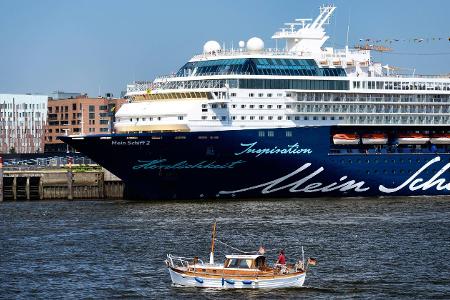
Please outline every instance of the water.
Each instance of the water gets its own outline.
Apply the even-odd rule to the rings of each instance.
[[[244,201],[146,203],[103,201],[10,202],[0,203],[0,298],[140,298],[177,299],[265,299],[282,298],[286,299],[309,298],[319,299],[344,298],[450,298],[450,198],[439,197],[425,198],[329,199]],[[319,263],[306,277],[305,288],[270,290],[219,290],[173,287],[163,261],[167,252],[180,255],[208,257],[211,223],[215,217],[218,222],[218,238],[241,249],[256,250],[261,243],[268,249],[284,248],[289,262],[301,256],[301,245],[305,247],[306,256],[316,257]],[[216,259],[231,251],[218,244]],[[277,253],[268,253],[268,262],[274,262]]]

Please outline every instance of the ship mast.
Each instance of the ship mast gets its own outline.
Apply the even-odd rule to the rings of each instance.
[[[210,264],[214,264],[214,249],[216,233],[216,220],[213,224],[212,235],[211,247],[210,258]]]

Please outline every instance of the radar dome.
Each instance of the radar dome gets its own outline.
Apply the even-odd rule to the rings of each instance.
[[[245,46],[245,42],[243,41],[239,41],[239,46],[240,48],[244,48]]]
[[[212,40],[207,42],[206,42],[203,47],[203,52],[206,53],[210,53],[219,52],[221,50],[221,46],[220,45],[217,41]]]
[[[253,52],[259,52],[263,50],[264,48],[264,44],[263,40],[257,37],[253,37],[247,41],[247,47],[248,51]]]

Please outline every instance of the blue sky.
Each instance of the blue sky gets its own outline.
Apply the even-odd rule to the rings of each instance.
[[[55,90],[75,92],[86,92],[93,97],[110,91],[117,95],[133,80],[153,80],[154,76],[168,74],[175,71],[195,54],[201,52],[204,42],[213,39],[228,45],[257,36],[263,38],[267,47],[274,47],[274,43],[269,37],[284,24],[296,18],[314,18],[318,13],[318,7],[327,2],[314,0],[227,0],[167,0],[163,1],[141,0],[80,0],[76,1],[62,0],[0,0],[0,93],[41,93],[48,94]],[[450,17],[450,1],[442,0],[371,0],[338,0],[333,2],[337,7],[335,15],[327,30],[331,38],[327,44],[341,49],[345,44],[347,25],[350,19],[350,45],[357,43],[360,38],[399,39],[445,37],[442,41],[416,43],[400,42],[392,44],[396,51],[390,54],[375,54],[374,58],[388,64],[406,68],[416,68],[416,73],[429,74],[450,73]],[[428,55],[439,53],[446,55]]]

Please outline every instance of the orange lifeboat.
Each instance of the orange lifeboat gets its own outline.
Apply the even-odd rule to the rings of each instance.
[[[448,133],[444,134],[433,134],[430,140],[431,143],[434,144],[450,144],[450,134]]]
[[[398,137],[398,143],[401,144],[415,144],[413,145],[425,144],[430,141],[430,139],[427,135],[419,133],[408,133],[404,134],[400,134]]]
[[[360,139],[359,135],[355,134],[334,134],[333,137],[333,143],[337,145],[355,145],[359,144]]]
[[[372,145],[376,145],[387,144],[388,138],[386,134],[382,133],[373,133],[371,134],[364,134],[362,137],[362,143],[365,144]]]

